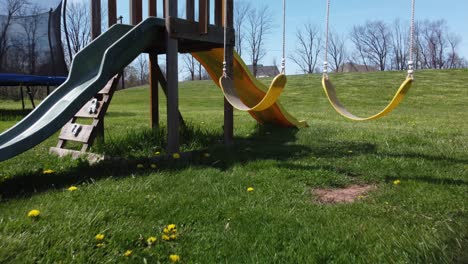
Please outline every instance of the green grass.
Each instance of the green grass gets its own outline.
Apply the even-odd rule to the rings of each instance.
[[[106,141],[96,146],[95,151],[126,158],[91,166],[80,160],[60,159],[47,154],[49,147],[56,144],[56,135],[29,151],[13,159],[0,163],[0,263],[106,263],[127,262],[168,263],[169,254],[179,254],[183,263],[468,263],[468,108],[468,70],[422,71],[416,74],[416,83],[400,107],[388,116],[376,121],[357,123],[345,120],[333,111],[323,94],[319,76],[289,76],[287,88],[281,98],[284,107],[297,118],[307,120],[310,126],[302,130],[261,127],[246,113],[235,111],[235,130],[236,144],[231,148],[222,147],[223,97],[210,81],[181,83],[179,108],[190,127],[182,135],[183,151],[202,150],[189,160],[161,160],[156,170],[150,167],[155,150],[164,153],[165,140],[164,129],[152,133],[149,128],[149,99],[147,86],[116,92],[106,120]],[[401,72],[332,75],[340,97],[352,112],[362,115],[375,113],[385,106],[405,77]],[[314,204],[311,188],[344,186],[364,183],[375,184],[379,189],[352,204],[328,205]],[[0,132],[13,125],[23,116],[19,102],[0,101]],[[162,229],[169,223],[177,224],[179,236],[175,241],[161,242]],[[96,249],[94,235],[105,233],[104,247]],[[26,216],[30,209],[39,209],[42,215],[35,221]],[[155,247],[147,247],[144,242],[150,236],[159,236]],[[121,255],[129,248],[134,251],[128,259]],[[51,169],[57,172],[50,175],[42,175],[43,169]],[[80,189],[72,193],[65,189],[74,184]],[[165,107],[161,107],[161,118],[165,120]],[[401,186],[391,184],[396,179],[401,180]],[[250,186],[256,189],[250,193],[245,190]],[[139,170],[136,164],[143,164],[145,168]],[[212,155],[207,158],[203,157],[204,151]]]

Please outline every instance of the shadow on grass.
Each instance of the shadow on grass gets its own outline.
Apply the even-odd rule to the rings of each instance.
[[[13,121],[20,120],[32,111],[31,109],[0,109],[0,121]]]
[[[223,135],[197,130],[189,130],[181,133],[182,142],[198,142],[192,149],[202,149],[204,150],[182,153],[182,159],[175,159],[167,155],[147,157],[127,156],[117,159],[110,159],[94,165],[90,165],[84,160],[79,162],[76,166],[51,174],[42,174],[42,171],[35,171],[14,175],[0,182],[0,196],[2,200],[18,197],[27,197],[47,190],[63,188],[72,185],[110,177],[117,178],[135,175],[147,175],[153,172],[162,171],[177,171],[192,167],[206,167],[215,168],[221,171],[227,170],[233,166],[259,160],[272,160],[283,161],[305,156],[311,152],[310,148],[295,144],[297,129],[282,129],[259,126],[253,134],[248,137],[239,137],[235,138],[236,145],[228,146],[220,144]],[[148,142],[149,132],[144,132],[137,135],[124,136],[122,140],[118,140],[107,146],[113,154],[124,153],[136,153],[148,146],[164,143],[165,139],[158,139],[152,136],[152,142]],[[165,131],[156,131],[156,135],[163,135]],[[157,164],[157,169],[152,169],[150,164]],[[209,158],[204,155],[210,153]],[[125,142],[123,146],[118,145]]]
[[[380,155],[375,145],[367,143],[351,142],[343,141],[339,142],[328,140],[331,131],[316,131],[310,137],[319,139],[312,142],[307,146],[296,144],[298,129],[288,129],[274,128],[267,126],[258,126],[254,133],[247,137],[236,137],[234,145],[229,147],[220,144],[222,137],[219,133],[209,132],[194,129],[189,126],[188,130],[182,132],[182,142],[190,142],[190,146],[184,146],[188,149],[202,149],[194,152],[183,153],[181,159],[176,160],[169,156],[155,156],[151,154],[165,144],[165,129],[154,132],[148,131],[130,133],[103,145],[97,146],[95,150],[104,151],[112,157],[122,157],[118,159],[110,159],[95,165],[90,165],[85,161],[81,161],[77,165],[54,174],[43,175],[41,170],[14,175],[0,182],[0,198],[5,199],[30,196],[47,190],[67,187],[74,184],[93,181],[109,177],[120,178],[136,175],[147,175],[153,172],[164,171],[176,171],[183,170],[189,167],[215,168],[221,171],[227,170],[234,166],[261,160],[273,160],[278,161],[279,166],[295,171],[312,170],[328,170],[349,177],[357,177],[363,175],[359,172],[332,165],[315,166],[292,164],[290,160],[297,160],[304,157],[333,158],[351,157],[358,155]],[[419,177],[413,179],[436,184],[468,185],[468,181],[448,179],[436,179],[428,177]],[[417,155],[418,158],[426,158],[430,160],[441,160],[434,157]],[[152,169],[150,164],[157,164],[157,169]],[[210,153],[210,157],[206,157],[204,153]],[[393,154],[387,156],[406,156]],[[140,164],[145,168],[138,168]],[[395,180],[388,177],[388,181]]]

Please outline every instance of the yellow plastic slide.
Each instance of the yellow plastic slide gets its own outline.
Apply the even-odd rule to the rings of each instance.
[[[234,86],[238,95],[244,104],[251,107],[256,105],[264,98],[268,88],[262,83],[257,80],[251,73],[243,61],[236,52],[234,55],[234,74],[233,78]],[[261,111],[249,111],[249,114],[261,124],[272,124],[284,127],[293,127],[302,128],[307,126],[306,121],[299,121],[288,113],[280,104],[279,102],[273,103],[273,105],[266,109]],[[211,78],[219,87],[220,85],[218,81],[222,75],[223,71],[223,56],[224,50],[221,48],[208,51],[192,53],[193,56],[204,66]]]

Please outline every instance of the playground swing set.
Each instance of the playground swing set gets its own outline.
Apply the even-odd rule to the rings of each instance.
[[[107,0],[109,29],[101,35],[101,12],[100,1],[91,0],[92,42],[74,56],[67,80],[51,94],[27,116],[17,124],[0,135],[0,161],[11,158],[33,147],[43,141],[63,127],[59,144],[57,154],[84,154],[96,136],[103,133],[103,118],[122,69],[142,53],[148,53],[150,60],[150,85],[151,127],[159,127],[158,82],[167,95],[167,130],[168,136],[167,153],[179,153],[179,128],[182,120],[178,107],[178,53],[189,53],[201,63],[224,94],[224,142],[229,145],[233,143],[233,109],[246,111],[261,124],[271,124],[276,126],[301,128],[307,126],[307,122],[297,120],[280,105],[278,99],[286,84],[285,65],[286,0],[283,0],[283,23],[281,72],[273,80],[268,88],[254,77],[238,54],[234,53],[233,10],[233,0],[214,0],[214,25],[210,25],[210,0],[198,0],[198,21],[195,21],[195,0],[186,0],[186,19],[178,18],[178,1],[163,0],[163,18],[157,18],[157,0],[148,0],[148,18],[142,21],[142,0],[130,0],[130,21],[132,25],[117,24],[116,0]],[[412,0],[410,55],[407,78],[400,87],[391,101],[383,110],[372,116],[363,118],[351,114],[340,102],[328,74],[328,48],[330,0],[327,0],[326,25],[326,44],[322,83],[326,96],[335,110],[346,118],[356,121],[376,119],[388,114],[401,102],[413,83],[413,56],[415,0]],[[59,150],[65,145],[65,141],[74,139],[85,144],[81,152]],[[85,127],[74,122],[77,118],[88,116],[82,112],[87,112],[96,119],[91,126]],[[167,68],[165,77],[158,65],[157,58],[158,54],[165,54]],[[110,96],[102,96],[103,90],[110,92]]]

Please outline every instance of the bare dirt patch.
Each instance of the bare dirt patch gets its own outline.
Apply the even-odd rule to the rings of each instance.
[[[338,203],[352,203],[357,199],[364,198],[366,194],[376,189],[376,186],[372,185],[352,185],[347,187],[338,189],[312,189],[311,192],[314,202],[319,203],[333,204]]]

